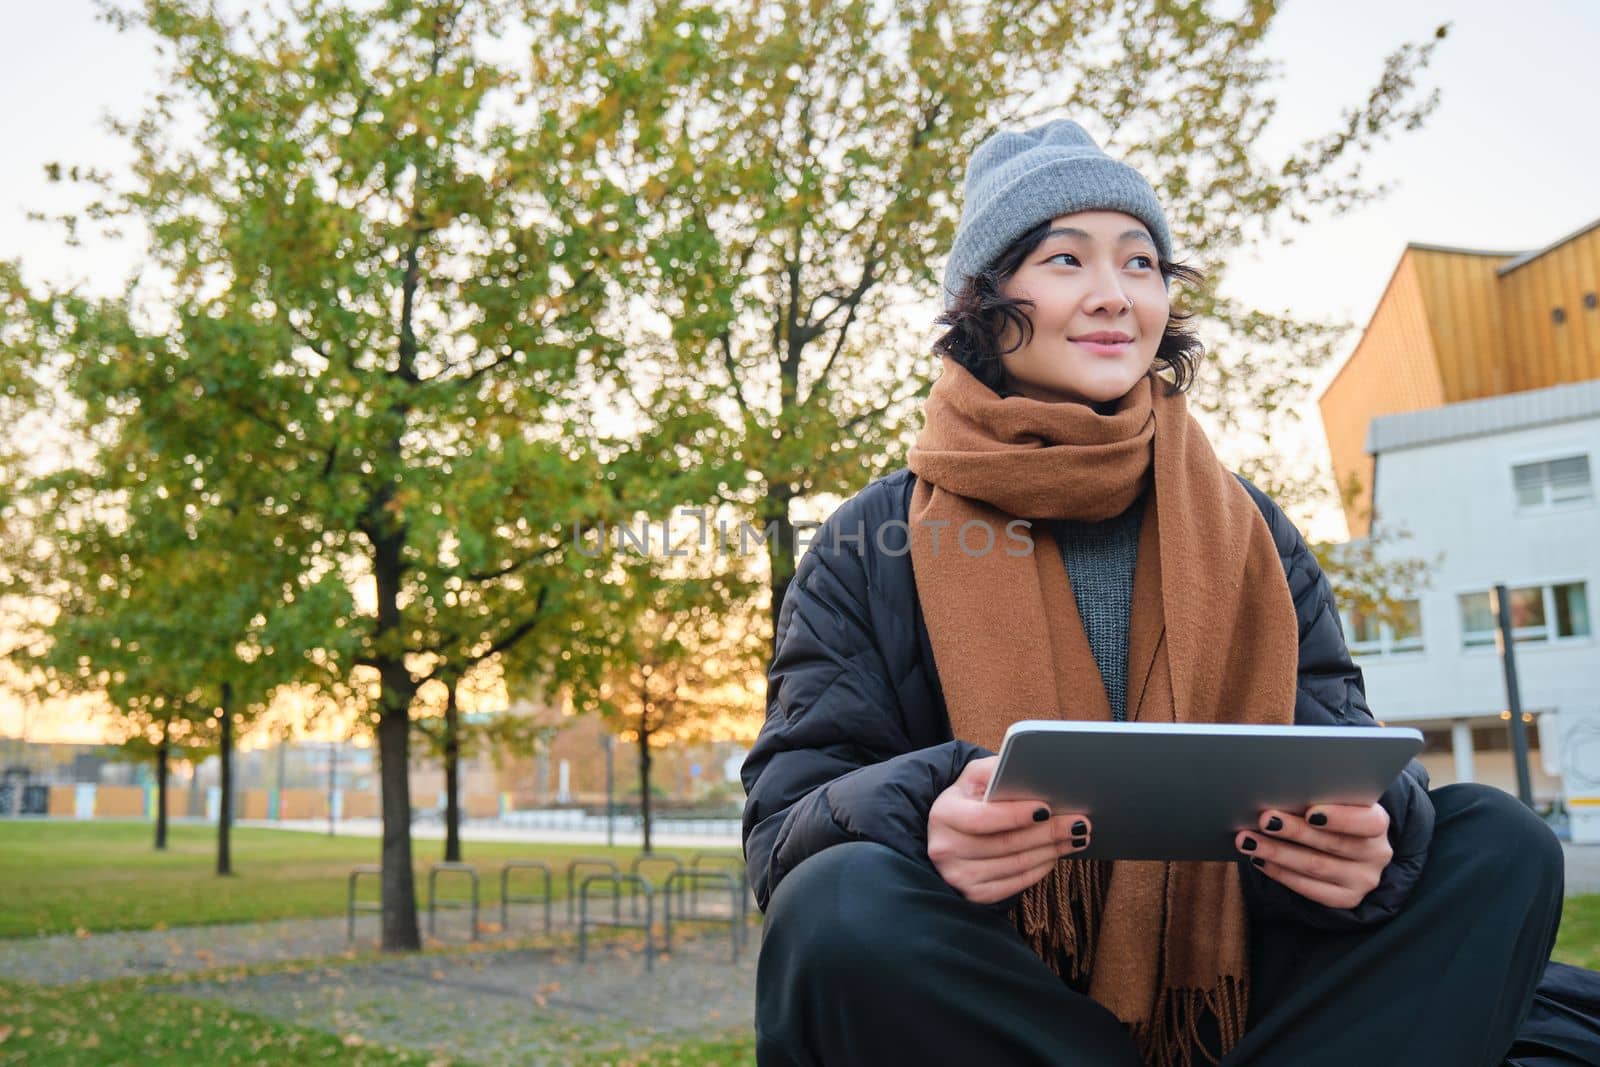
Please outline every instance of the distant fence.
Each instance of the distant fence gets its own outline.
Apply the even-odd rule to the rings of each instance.
[[[75,819],[114,818],[155,818],[158,792],[154,786],[93,784],[55,785],[7,783],[0,787],[0,816],[30,816]],[[537,830],[603,832],[608,827],[606,814],[583,807],[558,807],[512,810],[508,794],[472,794],[462,799],[461,810],[465,819],[494,823],[502,827]],[[324,820],[328,819],[328,792],[314,789],[245,789],[238,792],[234,816],[242,821]],[[727,808],[699,812],[669,807],[652,815],[652,832],[667,835],[738,836],[742,830],[739,815]],[[381,802],[376,792],[336,790],[332,799],[335,820],[380,818]],[[626,832],[642,830],[642,815],[635,809],[618,806],[609,821],[612,829]],[[443,811],[434,798],[412,797],[414,815],[419,822],[441,819]],[[175,818],[189,814],[190,801],[187,789],[168,789],[167,816]],[[211,787],[204,794],[203,816],[214,823],[220,814],[220,790]]]
[[[156,818],[159,790],[153,785],[119,785],[92,783],[56,785],[33,783],[22,785],[8,782],[0,786],[0,816],[34,816],[74,819],[115,818]],[[313,820],[328,818],[329,797],[326,791],[311,789],[248,789],[237,792],[234,814],[240,820]],[[375,818],[382,812],[377,793],[336,790],[333,800],[335,818]],[[173,819],[191,814],[191,796],[186,788],[170,788],[167,793],[167,815]],[[220,815],[220,790],[213,787],[205,791],[197,802],[204,808],[192,812],[214,822]],[[477,810],[493,813],[495,805],[478,804]]]
[[[607,815],[576,808],[546,808],[508,811],[498,819],[500,825],[522,829],[588,831],[605,831],[608,822]],[[738,836],[741,831],[741,818],[721,813],[703,815],[681,812],[652,815],[652,832],[664,834],[701,834],[709,836]],[[614,828],[625,831],[642,829],[642,815],[634,811],[617,811],[612,816]]]

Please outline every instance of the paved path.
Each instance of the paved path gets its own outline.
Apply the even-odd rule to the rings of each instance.
[[[0,976],[46,986],[134,977],[187,974],[221,968],[356,955],[358,950],[377,950],[377,915],[359,913],[356,941],[347,941],[345,918],[301,919],[135,931],[0,940]],[[498,903],[480,914],[480,946],[541,940],[542,922],[533,905],[513,905],[510,933],[498,930]],[[464,910],[442,910],[437,918],[439,938],[423,937],[427,947],[468,944],[468,915]],[[557,901],[552,909],[553,937],[570,944],[576,927],[565,919],[565,901]],[[726,948],[727,936],[723,929],[707,925],[684,928],[706,930]],[[418,919],[426,931],[425,912]],[[702,906],[712,912],[716,907],[708,902]]]
[[[347,951],[344,918],[296,920],[92,934],[83,938],[70,935],[0,940],[0,972],[10,979],[45,985],[187,973],[224,967],[333,956]]]
[[[1600,893],[1600,845],[1575,845],[1564,843],[1566,871],[1566,896],[1585,894]]]
[[[429,1051],[482,1064],[571,1064],[576,1048],[593,1055],[748,1031],[752,1024],[756,946],[760,928],[752,927],[738,964],[730,962],[727,934],[707,930],[646,971],[639,938],[633,936],[591,951],[582,965],[569,948],[516,949],[447,956],[416,956],[268,974],[227,982],[203,981],[164,988],[171,994],[218,1000],[245,1011],[372,1042]]]

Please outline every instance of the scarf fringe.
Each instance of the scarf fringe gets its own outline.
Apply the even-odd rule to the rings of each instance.
[[[1013,914],[1015,924],[1030,948],[1059,976],[1075,986],[1085,987],[1093,968],[1095,946],[1113,865],[1105,861],[1063,859],[1039,882],[1024,891]],[[1160,989],[1149,1024],[1128,1026],[1143,1061],[1151,1067],[1194,1067],[1196,1053],[1214,1065],[1240,1042],[1245,1029],[1248,1009],[1248,974],[1226,977],[1212,990]],[[1215,1056],[1203,1046],[1198,1031],[1199,1021],[1208,1010],[1217,1018],[1222,1047]]]
[[[1075,984],[1086,980],[1093,967],[1095,941],[1104,907],[1110,875],[1110,862],[1062,858],[1041,881],[1025,890],[1018,904],[1017,927],[1033,951],[1050,966],[1053,972]]]
[[[1224,977],[1218,987],[1212,990],[1161,989],[1149,1026],[1130,1026],[1130,1032],[1144,1062],[1151,1067],[1193,1067],[1196,1052],[1213,1066],[1238,1044],[1244,1032],[1248,999],[1247,978]],[[1202,1044],[1198,1031],[1199,1021],[1208,1009],[1218,1019],[1222,1048],[1214,1055]]]

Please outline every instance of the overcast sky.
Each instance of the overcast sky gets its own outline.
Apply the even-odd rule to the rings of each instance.
[[[1600,95],[1600,3],[1595,0],[1457,0],[1343,0],[1339,5],[1302,0],[1286,4],[1269,38],[1269,52],[1283,63],[1279,109],[1264,147],[1270,157],[1335,126],[1340,110],[1358,103],[1380,74],[1384,55],[1402,41],[1423,41],[1441,21],[1453,23],[1423,80],[1442,89],[1442,103],[1423,129],[1380,146],[1365,167],[1367,180],[1398,183],[1391,196],[1348,215],[1302,227],[1291,245],[1267,249],[1237,263],[1228,288],[1257,307],[1366,323],[1407,241],[1500,250],[1540,248],[1600,217],[1600,140],[1593,135]],[[75,205],[65,191],[44,182],[43,166],[55,160],[113,168],[127,156],[99,121],[108,111],[130,115],[154,85],[147,38],[120,35],[94,18],[91,0],[54,0],[48,3],[8,3],[6,45],[0,69],[0,258],[20,258],[30,280],[79,281],[106,291],[117,286],[129,269],[128,253],[62,249],[52,228],[26,220],[28,210],[59,211]],[[20,715],[0,697],[0,734],[15,734]],[[1313,408],[1304,441],[1323,447]],[[36,722],[31,735],[55,733],[50,723]]]

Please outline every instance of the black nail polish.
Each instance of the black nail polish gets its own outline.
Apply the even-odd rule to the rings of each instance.
[[[1046,821],[1050,816],[1048,808],[1040,807],[1034,811],[1033,816],[1034,821],[1039,822]]]
[[[1088,826],[1086,821],[1080,819],[1074,822],[1071,829],[1073,835],[1078,836],[1086,835],[1088,831]]]
[[[1073,837],[1071,843],[1074,848],[1082,848],[1086,846],[1088,842],[1087,837]]]
[[[1328,821],[1327,815],[1322,812],[1316,812],[1309,816],[1308,821],[1311,825],[1320,827],[1326,825]]]
[[[1250,861],[1256,868],[1264,868],[1266,862],[1260,857],[1252,857]]]
[[[1278,817],[1274,816],[1267,821],[1266,830],[1270,832],[1280,831],[1283,826],[1282,820]]]
[[[1243,840],[1240,846],[1244,851],[1255,851],[1257,847],[1257,843],[1255,839],[1246,836]]]

